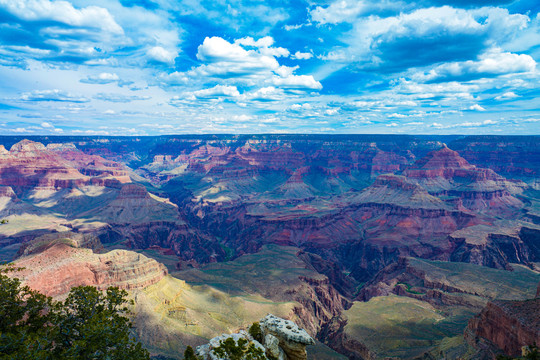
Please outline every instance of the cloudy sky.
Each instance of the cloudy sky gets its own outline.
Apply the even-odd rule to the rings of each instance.
[[[312,0],[94,0],[0,0],[0,134],[90,134],[119,135],[202,133],[398,133],[421,134],[540,134],[540,2],[536,0],[412,0]]]

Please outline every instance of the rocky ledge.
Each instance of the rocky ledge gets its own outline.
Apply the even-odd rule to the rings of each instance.
[[[306,346],[315,344],[314,339],[303,329],[297,326],[294,322],[280,318],[271,314],[269,314],[260,321],[261,339],[262,343],[258,341],[251,335],[243,330],[233,334],[224,334],[210,340],[208,344],[197,347],[196,351],[198,356],[205,360],[228,360],[227,355],[220,352],[227,340],[231,344],[231,338],[236,346],[243,344],[246,349],[251,348],[255,351],[260,351],[262,355],[266,359],[289,360],[307,360]]]

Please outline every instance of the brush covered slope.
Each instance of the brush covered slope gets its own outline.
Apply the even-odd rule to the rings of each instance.
[[[462,335],[470,318],[481,311],[488,301],[529,299],[536,286],[540,259],[540,200],[538,184],[540,144],[538,137],[374,136],[242,135],[124,138],[59,137],[26,139],[10,137],[1,138],[5,146],[0,153],[0,217],[9,221],[0,225],[1,259],[52,259],[51,253],[67,264],[74,263],[73,250],[94,274],[110,273],[94,265],[113,249],[126,258],[112,260],[128,268],[137,254],[144,256],[142,283],[129,289],[136,300],[137,332],[155,354],[177,358],[185,345],[198,345],[223,332],[236,331],[270,312],[297,322],[319,341],[315,354],[332,353],[322,342],[350,358],[414,357],[437,350],[472,354]],[[150,260],[165,264],[170,274],[157,280]],[[491,285],[497,277],[506,287],[502,292]],[[56,237],[55,246],[49,246],[42,236]],[[108,275],[101,278],[104,285],[116,279]],[[67,242],[54,234],[69,234]]]

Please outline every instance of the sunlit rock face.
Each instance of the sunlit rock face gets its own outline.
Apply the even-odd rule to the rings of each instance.
[[[15,262],[16,266],[25,268],[16,274],[23,282],[31,288],[49,296],[59,296],[67,294],[72,287],[84,285],[96,286],[100,289],[105,289],[110,286],[116,286],[123,289],[133,289],[142,288],[156,283],[167,274],[166,268],[156,261],[134,252],[123,250],[115,250],[101,254],[96,254],[90,249],[74,247],[67,238],[58,240],[66,240],[54,243],[45,250],[19,259]]]

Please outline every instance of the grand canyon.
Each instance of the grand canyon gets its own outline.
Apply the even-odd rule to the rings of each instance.
[[[156,359],[182,359],[186,346],[198,346],[221,334],[237,332],[270,313],[295,322],[317,341],[306,348],[309,359],[382,359],[386,358],[449,359],[490,359],[498,355],[521,356],[523,346],[540,344],[540,137],[534,136],[286,135],[189,135],[128,137],[82,136],[0,136],[0,219],[0,257],[23,268],[17,275],[28,286],[54,298],[63,298],[73,286],[92,285],[102,289],[115,285],[130,292],[135,335]]]

